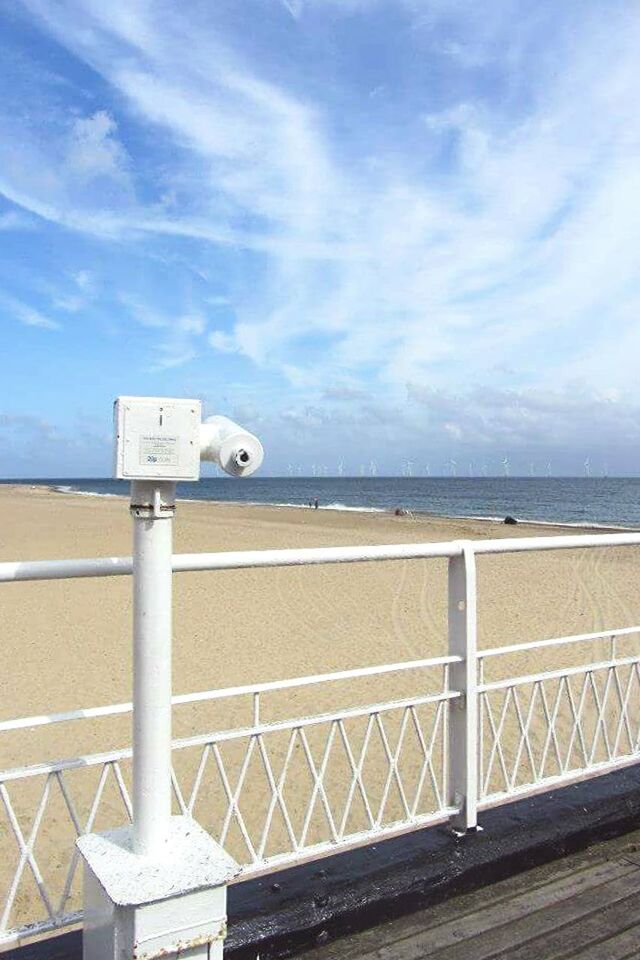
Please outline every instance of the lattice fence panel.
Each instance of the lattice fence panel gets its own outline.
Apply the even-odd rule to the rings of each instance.
[[[481,695],[480,798],[487,798],[580,773],[638,755],[640,748],[640,666],[637,661],[585,669],[562,676],[542,677],[486,690]]]

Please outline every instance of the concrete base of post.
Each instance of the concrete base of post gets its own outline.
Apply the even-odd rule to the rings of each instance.
[[[152,960],[180,955],[191,960],[222,960],[224,939],[226,934],[226,904],[227,884],[239,871],[239,867],[196,822],[186,817],[171,817],[168,834],[158,854],[151,856],[137,856],[133,850],[133,829],[129,827],[83,836],[76,842],[84,861],[84,909],[83,960]]]

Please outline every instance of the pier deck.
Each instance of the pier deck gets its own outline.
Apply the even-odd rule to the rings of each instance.
[[[640,830],[615,840],[595,845],[587,850],[450,900],[444,903],[308,952],[304,956],[310,960],[490,960],[559,960],[564,957],[579,960],[621,960],[640,956]]]

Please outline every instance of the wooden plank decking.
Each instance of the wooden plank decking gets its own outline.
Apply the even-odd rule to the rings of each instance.
[[[640,835],[639,831],[588,850],[448,901],[440,905],[308,952],[305,956],[309,960],[498,960],[559,960],[564,957],[579,960],[623,960],[640,957]]]

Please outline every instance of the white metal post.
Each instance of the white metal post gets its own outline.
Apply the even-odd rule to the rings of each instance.
[[[450,688],[457,691],[462,695],[451,702],[448,729],[449,733],[448,752],[449,761],[448,778],[449,804],[460,808],[460,812],[451,819],[451,827],[461,833],[477,829],[478,777],[478,739],[476,562],[472,544],[462,543],[462,555],[450,557],[448,568],[448,632],[449,654],[463,658],[461,662],[450,664]]]
[[[175,483],[159,481],[133,481],[131,488],[131,512],[134,526],[133,555],[133,807],[134,849],[137,854],[150,856],[158,853],[167,837],[171,812],[171,707],[172,685],[172,530],[175,507]]]
[[[226,925],[227,885],[239,873],[239,867],[190,816],[172,816],[171,737],[172,684],[172,531],[177,480],[196,481],[200,476],[200,457],[213,459],[234,476],[248,476],[261,465],[263,453],[260,441],[223,417],[202,432],[200,401],[187,399],[148,397],[118,397],[114,405],[115,477],[130,480],[133,528],[133,823],[123,828],[83,835],[76,842],[84,860],[84,901],[83,960],[120,960],[124,957],[151,960],[187,958],[191,960],[222,960]]]

